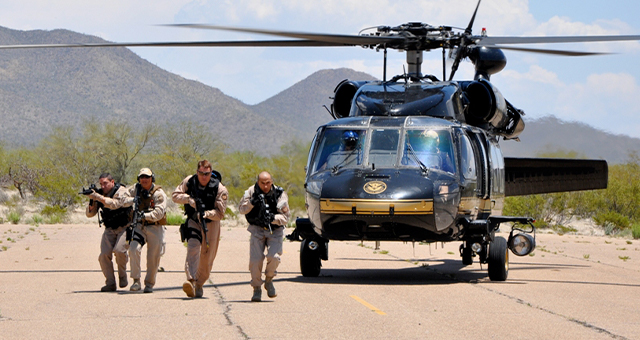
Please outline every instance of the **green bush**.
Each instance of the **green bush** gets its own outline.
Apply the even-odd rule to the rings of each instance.
[[[640,223],[635,223],[637,224],[633,224],[632,229],[632,235],[634,239],[640,239]]]
[[[67,208],[57,205],[47,205],[41,209],[41,214],[45,217],[44,219],[46,224],[55,224],[62,223],[67,220],[68,213]]]
[[[31,224],[36,225],[36,226],[42,223],[43,222],[43,218],[42,216],[38,214],[33,214],[31,218]]]
[[[45,218],[45,223],[48,224],[57,224],[62,223],[66,220],[65,216],[57,215],[50,215]]]
[[[7,220],[13,224],[18,224],[21,219],[22,215],[21,211],[18,209],[11,209],[7,212],[6,216]]]
[[[175,213],[169,212],[166,217],[167,219],[167,224],[170,225],[180,225],[185,221],[186,217],[184,214],[180,213]]]
[[[598,225],[605,227],[609,227],[612,228],[611,232],[615,232],[617,230],[622,230],[630,228],[631,223],[629,218],[617,212],[613,211],[606,211],[597,213],[593,218]]]
[[[41,214],[45,216],[58,215],[66,215],[67,213],[67,208],[56,205],[50,206],[52,205],[48,205],[44,207],[43,207],[41,211]]]

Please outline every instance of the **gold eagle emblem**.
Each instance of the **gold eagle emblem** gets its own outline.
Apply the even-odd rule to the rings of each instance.
[[[383,192],[386,190],[387,186],[384,182],[378,181],[370,181],[365,184],[363,188],[365,192],[369,193],[370,194],[378,194]]]

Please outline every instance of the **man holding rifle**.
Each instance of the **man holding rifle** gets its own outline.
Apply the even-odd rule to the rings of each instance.
[[[113,292],[117,290],[112,259],[114,252],[118,271],[119,283],[120,288],[125,288],[128,284],[126,269],[128,258],[125,239],[125,231],[130,219],[131,208],[123,208],[123,201],[126,191],[126,187],[120,183],[116,183],[109,173],[104,173],[99,176],[99,181],[101,188],[97,189],[93,183],[89,189],[83,190],[82,194],[87,195],[90,199],[89,204],[86,209],[86,216],[90,218],[101,212],[98,217],[99,225],[104,224],[105,228],[102,237],[100,248],[99,262],[102,271],[106,279],[105,285],[101,289],[102,292]]]
[[[129,255],[131,262],[131,276],[134,281],[130,288],[131,292],[141,290],[140,278],[141,274],[141,249],[147,243],[147,272],[145,278],[144,293],[152,293],[156,280],[160,258],[163,250],[166,220],[166,195],[160,186],[155,185],[155,176],[149,168],[142,168],[137,178],[139,182],[127,189],[125,202],[123,206],[128,207],[133,206],[133,215],[131,223],[127,231],[127,241],[129,245]]]
[[[251,275],[251,285],[253,289],[253,295],[250,301],[261,302],[262,270],[265,257],[264,250],[267,249],[264,287],[269,297],[274,299],[277,295],[273,283],[273,279],[277,274],[276,270],[279,264],[283,246],[284,230],[290,216],[290,212],[288,204],[288,197],[282,188],[274,185],[270,174],[265,171],[259,174],[256,184],[245,191],[238,208],[240,213],[245,214],[249,225],[248,230],[251,234],[250,245],[250,257],[249,268]]]
[[[172,194],[173,201],[178,204],[184,204],[187,220],[180,228],[181,240],[187,242],[187,253],[185,263],[185,271],[187,280],[183,285],[183,290],[188,297],[202,298],[203,294],[203,286],[209,278],[213,263],[217,253],[220,236],[220,222],[224,217],[228,196],[228,192],[221,182],[221,176],[217,171],[213,171],[210,163],[206,160],[201,160],[197,166],[197,174],[185,178]]]

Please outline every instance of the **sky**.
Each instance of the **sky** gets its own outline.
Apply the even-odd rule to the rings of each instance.
[[[477,4],[476,0],[349,0],[306,0],[109,0],[3,0],[0,4],[0,26],[21,30],[49,30],[63,28],[117,42],[281,39],[276,37],[242,33],[160,26],[165,24],[198,23],[289,31],[340,34],[357,34],[363,28],[382,25],[393,26],[409,22],[466,27]],[[525,111],[525,120],[551,115],[567,121],[578,121],[609,132],[640,138],[640,43],[635,42],[526,45],[530,47],[609,52],[609,55],[585,57],[562,57],[510,51],[504,51],[508,61],[503,71],[491,77],[491,81],[513,105]],[[166,70],[220,89],[224,93],[248,104],[256,104],[282,91],[321,69],[347,67],[382,78],[383,53],[357,47],[271,48],[182,48],[147,47],[131,49],[139,56]],[[615,35],[620,34],[640,35],[640,2],[633,0],[596,1],[592,0],[482,0],[472,32],[478,35],[484,26],[490,36]],[[422,71],[442,78],[441,50],[425,52]],[[388,77],[403,73],[404,53],[389,50]],[[473,79],[473,64],[464,61],[456,74],[458,80]],[[327,114],[320,107],[319,114]]]

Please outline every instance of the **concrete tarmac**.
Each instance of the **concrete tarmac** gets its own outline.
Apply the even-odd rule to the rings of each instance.
[[[382,242],[378,250],[373,242],[329,242],[329,261],[324,261],[320,278],[303,278],[299,271],[299,242],[285,242],[281,265],[275,281],[278,296],[270,300],[264,291],[262,303],[252,303],[248,269],[249,235],[245,228],[231,228],[223,221],[220,248],[202,299],[190,299],[183,293],[185,248],[180,241],[177,226],[169,226],[166,235],[167,246],[153,294],[130,292],[128,287],[113,293],[100,293],[105,281],[98,264],[99,245],[102,230],[95,225],[0,225],[0,339],[105,339],[129,337],[148,339],[422,339],[466,338],[487,339],[640,339],[640,241],[594,236],[537,234],[538,247],[532,255],[523,257],[510,256],[509,279],[505,282],[490,282],[485,268],[476,261],[470,266],[462,267],[458,250],[460,243],[430,244]]]

